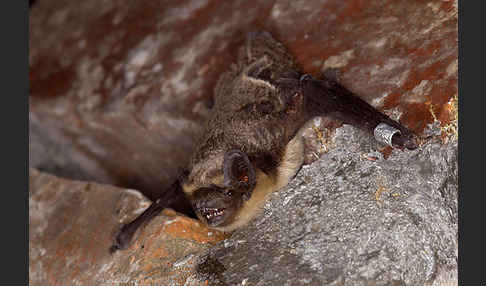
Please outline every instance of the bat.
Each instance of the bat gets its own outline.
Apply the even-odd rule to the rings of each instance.
[[[215,88],[214,105],[187,167],[172,185],[137,218],[120,229],[110,249],[111,253],[128,247],[136,231],[176,200],[182,197],[188,199],[198,219],[209,227],[224,231],[232,231],[247,224],[258,213],[269,194],[282,188],[293,178],[303,164],[304,146],[301,133],[306,122],[317,116],[327,116],[368,131],[379,140],[397,148],[415,149],[417,145],[416,135],[409,129],[379,111],[340,84],[335,73],[327,71],[321,80],[300,72],[294,60],[281,43],[274,39],[269,32],[260,31],[248,33],[245,43],[239,51],[237,63],[231,65],[228,71],[222,74]]]

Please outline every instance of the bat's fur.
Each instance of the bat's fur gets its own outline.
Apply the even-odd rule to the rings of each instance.
[[[397,147],[406,147],[411,149],[416,147],[413,132],[384,115],[343,87],[334,78],[315,79],[300,72],[297,66],[282,44],[278,43],[268,32],[255,32],[248,35],[246,44],[240,49],[237,64],[233,64],[228,71],[221,76],[215,89],[215,102],[212,113],[205,124],[204,130],[185,174],[181,179],[180,186],[176,184],[169,189],[164,199],[157,200],[147,211],[149,215],[142,216],[124,227],[118,235],[114,246],[114,250],[125,248],[136,229],[166,206],[171,192],[180,192],[181,188],[190,201],[199,219],[210,226],[221,230],[230,231],[242,226],[257,214],[267,195],[285,186],[303,164],[304,147],[299,131],[305,123],[313,117],[321,115],[332,116],[344,122],[371,131],[380,123],[385,123],[400,130],[401,134],[393,137],[393,144]]]
[[[253,34],[247,38],[248,44],[240,50],[238,64],[232,65],[230,70],[221,76],[215,90],[215,102],[212,113],[207,122],[201,139],[195,151],[188,169],[191,170],[188,180],[192,185],[200,186],[207,183],[208,178],[220,172],[225,151],[232,149],[239,149],[246,153],[249,157],[255,159],[263,155],[272,159],[274,164],[278,162],[282,151],[300,126],[305,120],[298,117],[307,117],[300,114],[285,117],[284,114],[292,95],[292,90],[286,90],[282,93],[275,81],[283,77],[287,77],[290,70],[296,70],[296,66],[285,50],[283,46],[268,36]],[[299,72],[291,75],[294,81],[298,82]],[[258,75],[264,72],[268,80],[261,79]]]
[[[230,70],[221,76],[215,90],[215,98],[214,111],[208,120],[202,137],[189,166],[190,173],[182,188],[190,198],[192,192],[202,187],[212,184],[222,186],[222,168],[224,155],[227,150],[236,149],[243,151],[253,163],[257,173],[256,185],[249,200],[244,203],[230,224],[217,228],[225,230],[232,230],[244,224],[256,214],[267,194],[284,186],[302,164],[303,148],[300,136],[294,137],[299,128],[309,119],[302,105],[292,101],[294,95],[299,93],[299,81],[300,75],[295,64],[283,46],[266,33],[253,33],[248,36],[246,45],[240,50],[238,64],[232,65]],[[293,137],[295,142],[288,144]],[[282,78],[285,82],[279,83]]]

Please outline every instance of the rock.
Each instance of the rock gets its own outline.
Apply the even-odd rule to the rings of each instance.
[[[140,231],[136,241],[129,249],[109,254],[109,248],[120,225],[131,220],[148,206],[149,201],[137,191],[86,182],[80,182],[57,178],[30,168],[29,185],[29,285],[124,285],[124,283],[140,285],[205,285],[204,281],[195,280],[195,254],[224,238],[224,234],[204,227],[195,220],[177,214],[173,211],[167,210],[156,218]]]
[[[419,133],[436,117],[444,127],[449,123],[448,103],[457,93],[458,46],[457,41],[457,1],[364,1],[314,0],[302,2],[274,1],[136,1],[132,3],[118,2],[45,0],[35,2],[30,9],[29,50],[30,84],[29,111],[29,166],[64,177],[95,181],[140,190],[153,200],[173,180],[179,167],[185,166],[201,123],[208,111],[205,102],[211,98],[213,88],[218,78],[236,58],[236,52],[248,31],[265,28],[287,47],[305,72],[318,75],[327,67],[340,68],[342,83],[373,105],[401,120],[407,126]]]
[[[458,214],[457,210],[458,182],[457,141],[451,140],[444,145],[439,141],[433,140],[413,151],[394,150],[386,161],[376,149],[372,138],[350,126],[337,129],[328,153],[312,164],[303,167],[296,177],[285,189],[273,194],[265,206],[262,214],[247,226],[234,232],[230,238],[207,250],[199,259],[199,276],[210,279],[210,284],[233,285],[457,285],[458,233]],[[216,265],[211,271],[209,265]]]

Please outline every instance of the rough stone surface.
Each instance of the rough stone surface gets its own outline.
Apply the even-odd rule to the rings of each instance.
[[[407,126],[419,133],[437,117],[443,127],[449,123],[447,104],[457,93],[457,1],[364,0],[254,1],[239,0],[235,1],[206,0],[188,1],[94,1],[39,0],[30,9],[30,80],[29,117],[30,129],[29,166],[66,177],[97,181],[140,190],[152,198],[173,180],[177,168],[185,165],[202,120],[208,112],[204,102],[212,97],[212,90],[219,76],[236,57],[236,51],[248,31],[265,28],[286,45],[304,71],[317,76],[326,67],[340,68],[343,83],[373,105],[401,120]]]
[[[139,234],[136,243],[126,250],[110,255],[108,250],[120,225],[131,220],[148,206],[149,200],[135,190],[124,190],[109,186],[63,179],[30,169],[29,184],[29,285],[208,285],[205,281],[195,280],[195,255],[226,236],[222,233],[205,228],[196,221],[168,210],[148,224]]]
[[[386,161],[377,150],[371,137],[347,125],[337,130],[331,144],[330,151],[313,164],[303,167],[296,177],[285,189],[273,194],[270,200],[266,203],[262,214],[246,227],[234,232],[231,238],[222,242],[199,257],[198,268],[199,277],[210,279],[211,285],[457,285],[458,217],[457,207],[458,189],[457,141],[451,140],[444,144],[435,139],[412,151],[394,150]]]

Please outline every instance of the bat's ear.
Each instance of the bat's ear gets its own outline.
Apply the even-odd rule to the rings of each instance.
[[[248,156],[243,152],[239,150],[234,149],[226,152],[224,156],[223,164],[224,184],[225,186],[235,188],[246,191],[251,191],[255,184],[255,173],[254,169],[249,160]]]

